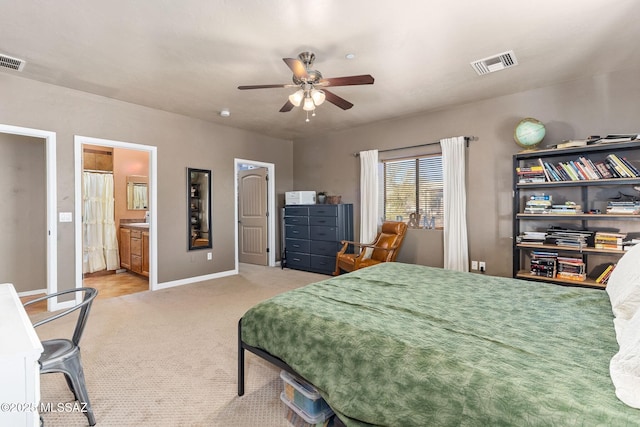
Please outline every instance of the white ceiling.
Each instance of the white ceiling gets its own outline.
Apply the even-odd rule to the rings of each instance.
[[[1,69],[7,73],[287,139],[354,126],[516,92],[625,68],[640,68],[640,0],[487,0],[483,1],[371,0],[108,0],[6,0],[1,3],[0,52],[28,61],[22,72]],[[328,78],[371,73],[375,85],[336,87],[331,91],[356,105],[346,112],[327,102],[317,109],[317,116],[305,124],[305,114],[299,107],[285,114],[278,111],[295,89],[237,90],[238,85],[291,83],[292,73],[281,59],[308,50],[316,54],[315,68]],[[470,62],[512,49],[520,65],[481,77],[470,67]],[[232,111],[229,119],[218,116],[223,107]],[[356,59],[346,60],[345,54],[354,53]]]

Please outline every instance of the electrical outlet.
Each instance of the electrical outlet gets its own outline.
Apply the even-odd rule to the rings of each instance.
[[[486,263],[484,261],[480,261],[479,264],[479,269],[481,272],[485,272],[486,268]]]
[[[212,260],[212,252],[208,252],[207,255],[207,260]]]
[[[471,270],[478,270],[478,261],[476,261],[472,260],[471,263]]]

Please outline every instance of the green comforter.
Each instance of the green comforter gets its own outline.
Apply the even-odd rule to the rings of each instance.
[[[242,338],[245,343],[263,349],[280,358],[316,387],[347,426],[379,425],[384,426],[613,426],[640,425],[640,411],[626,406],[617,399],[609,374],[609,361],[617,351],[611,308],[606,291],[568,287],[397,263],[384,263],[287,292],[256,305],[242,317]]]

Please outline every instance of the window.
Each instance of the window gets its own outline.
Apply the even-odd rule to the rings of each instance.
[[[443,189],[443,175],[442,154],[397,160],[388,160],[381,163],[380,183],[379,184],[380,192],[379,199],[383,220],[400,220],[406,222],[412,222],[413,216],[419,228],[443,228],[444,212]]]

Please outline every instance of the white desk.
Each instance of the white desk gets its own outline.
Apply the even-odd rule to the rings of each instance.
[[[39,420],[38,407],[40,399],[40,376],[38,360],[43,350],[41,343],[24,308],[21,303],[12,284],[0,284],[0,426],[39,426]]]

